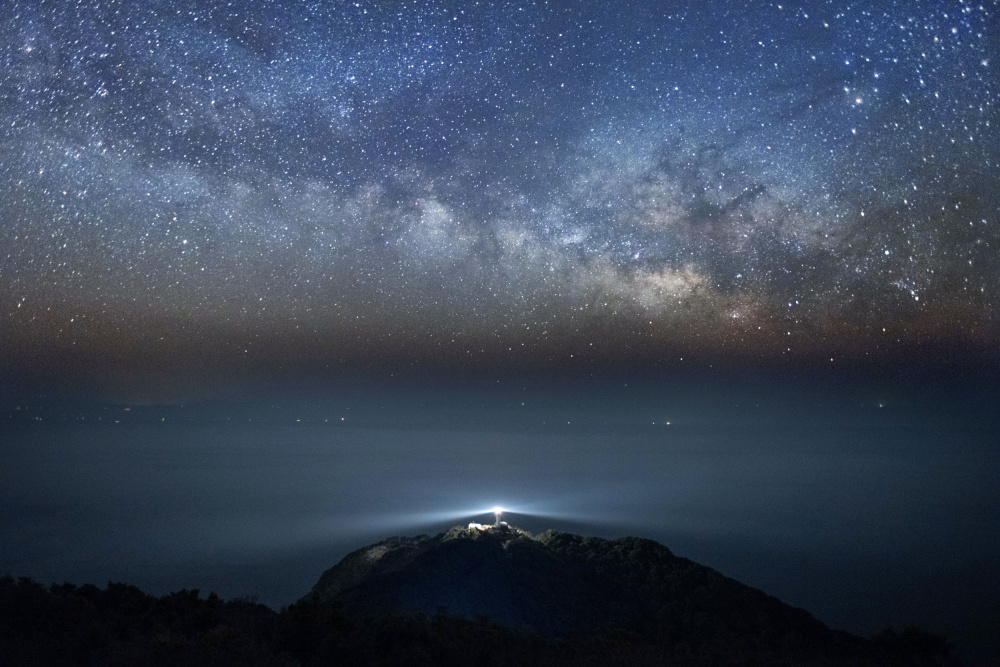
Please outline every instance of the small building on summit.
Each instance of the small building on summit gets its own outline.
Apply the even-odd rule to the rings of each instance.
[[[468,524],[468,530],[472,530],[487,531],[497,529],[505,530],[509,529],[508,523],[502,521],[497,524],[492,525],[476,523],[474,522]]]

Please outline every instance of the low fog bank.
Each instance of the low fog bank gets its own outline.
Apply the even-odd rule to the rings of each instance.
[[[984,593],[1000,586],[994,564],[1000,556],[997,428],[985,409],[996,390],[966,385],[780,382],[773,379],[669,382],[647,377],[531,379],[504,377],[443,382],[389,376],[340,386],[248,387],[229,395],[159,405],[43,397],[19,398],[6,407],[0,494],[0,570],[44,581],[128,582],[156,594],[192,587],[230,597],[250,594],[276,608],[303,596],[321,572],[350,551],[393,534],[434,533],[456,524],[488,520],[488,507],[503,505],[511,522],[532,532],[551,528],[606,537],[637,535],[660,541],[675,551],[812,612],[832,626],[866,634],[890,624],[914,623],[952,637],[966,653],[989,654],[989,628],[1000,624],[1000,603]]]

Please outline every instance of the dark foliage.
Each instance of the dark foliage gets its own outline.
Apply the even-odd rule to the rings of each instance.
[[[265,606],[242,600],[223,601],[213,594],[202,600],[197,591],[183,590],[157,599],[132,586],[111,583],[103,590],[91,585],[75,586],[71,584],[53,585],[48,589],[28,579],[0,578],[0,665],[241,665],[264,666],[293,664],[291,657],[278,654],[272,649],[276,641],[276,613]]]
[[[912,628],[897,632],[888,630],[869,640],[831,631],[807,614],[673,554],[657,543],[631,538],[609,542],[550,532],[535,538],[521,532],[473,534],[455,529],[437,537],[396,538],[353,553],[321,578],[311,595],[278,612],[246,599],[225,601],[185,590],[156,598],[126,584],[44,586],[25,578],[0,577],[0,665],[248,665],[252,666],[331,665],[484,665],[522,667],[529,665],[956,665],[946,639]],[[419,605],[436,605],[428,613]]]

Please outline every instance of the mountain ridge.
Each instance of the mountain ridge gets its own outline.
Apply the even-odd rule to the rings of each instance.
[[[435,536],[393,537],[354,551],[324,573],[302,602],[333,606],[373,620],[393,615],[426,617],[449,616],[492,623],[514,630],[559,639],[626,637],[634,643],[665,648],[688,647],[697,654],[718,652],[757,657],[764,662],[826,664],[827,659],[862,664],[874,657],[869,640],[829,628],[808,613],[688,559],[676,556],[665,546],[649,539],[626,537],[610,540],[549,530],[536,536],[509,526],[490,527],[470,524],[469,529],[457,526]]]
[[[109,584],[104,591],[92,585],[53,584],[47,588],[29,579],[0,576],[0,665],[250,665],[282,667],[340,664],[425,666],[488,665],[499,667],[606,665],[664,666],[741,665],[958,665],[947,639],[917,629],[889,630],[869,639],[830,629],[807,613],[674,553],[654,541],[633,537],[610,540],[549,531],[536,535],[505,526],[456,528],[433,536],[393,537],[352,552],[321,575],[309,594],[277,612],[246,598],[227,601],[186,590],[156,598],[126,584]]]

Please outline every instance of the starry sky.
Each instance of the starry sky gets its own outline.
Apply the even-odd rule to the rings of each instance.
[[[59,369],[165,369],[351,362],[532,365],[674,361],[684,358],[830,362],[954,354],[973,361],[996,360],[1000,287],[998,84],[998,9],[995,2],[920,0],[775,3],[709,2],[315,2],[152,0],[142,3],[11,0],[0,9],[0,348],[8,363]]]

